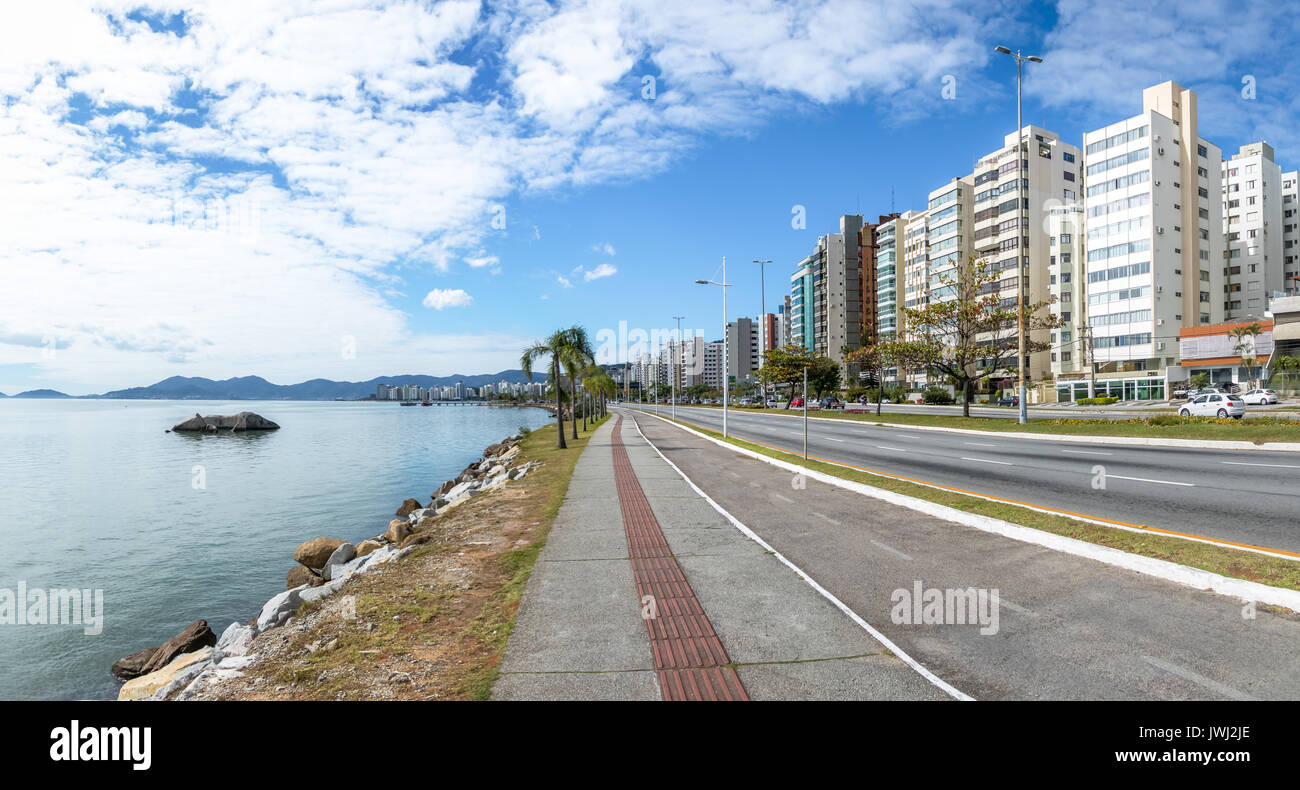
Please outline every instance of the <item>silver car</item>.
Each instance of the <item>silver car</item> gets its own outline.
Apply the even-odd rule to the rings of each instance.
[[[1243,418],[1245,411],[1245,401],[1239,396],[1223,393],[1200,394],[1182,406],[1179,411],[1180,416],[1203,416],[1223,418],[1232,417],[1238,419]]]

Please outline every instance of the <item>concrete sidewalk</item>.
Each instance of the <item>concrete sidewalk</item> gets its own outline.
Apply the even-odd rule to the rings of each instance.
[[[641,438],[630,416],[622,421],[619,435],[636,478],[667,544],[751,699],[947,699],[946,695],[893,655],[792,571],[740,532],[702,498]],[[530,579],[493,693],[493,699],[653,700],[672,696],[661,686],[634,571],[614,469],[616,419],[599,428],[580,458],[567,495]]]

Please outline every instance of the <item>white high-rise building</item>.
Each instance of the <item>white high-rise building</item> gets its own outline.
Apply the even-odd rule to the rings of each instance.
[[[1227,251],[1224,305],[1226,320],[1262,319],[1268,307],[1268,301],[1284,289],[1282,172],[1274,157],[1273,148],[1266,143],[1256,142],[1241,147],[1231,160],[1222,162],[1224,231]]]
[[[1085,194],[1087,311],[1092,349],[1100,391],[1125,399],[1154,399],[1166,396],[1166,376],[1181,380],[1177,345],[1179,328],[1222,322],[1225,290],[1221,149],[1198,136],[1196,94],[1168,81],[1144,90],[1142,113],[1085,134]],[[1069,386],[1058,386],[1058,395],[1074,392]]]
[[[1289,171],[1281,174],[1283,290],[1286,295],[1300,295],[1300,171]]]

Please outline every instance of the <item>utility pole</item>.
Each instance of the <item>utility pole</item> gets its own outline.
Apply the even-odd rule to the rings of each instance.
[[[805,365],[803,369],[803,456],[806,463],[808,457],[808,413],[807,378],[807,366]]]
[[[673,377],[672,410],[672,416],[675,421],[676,418],[676,408],[678,396],[677,391],[678,379],[677,364],[679,351],[675,350],[672,353],[672,373]],[[681,331],[681,322],[684,317],[680,316],[673,316],[677,323],[677,333],[676,340],[680,345]]]
[[[767,325],[766,316],[765,285],[765,264],[773,262],[769,259],[756,259],[752,262],[760,264],[760,306],[759,319],[760,323],[759,334],[759,363],[760,369],[765,363],[764,357],[767,349],[766,336]],[[766,406],[766,386],[760,382],[760,397]]]

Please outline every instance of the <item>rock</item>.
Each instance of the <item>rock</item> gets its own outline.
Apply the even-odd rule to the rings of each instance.
[[[128,681],[119,691],[118,699],[125,701],[164,697],[184,683],[198,675],[210,665],[213,651],[211,647],[204,647],[199,650],[181,655],[153,672]]]
[[[345,542],[339,539],[324,537],[317,537],[298,546],[294,554],[294,561],[314,570],[322,569],[333,552]]]
[[[204,619],[200,619],[192,623],[178,634],[158,648],[142,668],[142,674],[148,674],[163,668],[179,655],[195,651],[202,647],[215,645],[217,638]]]
[[[505,443],[492,444],[484,450],[483,456],[486,458],[491,458],[505,452],[508,448]]]
[[[435,500],[443,496],[448,491],[458,484],[458,479],[454,478],[444,482],[431,496],[431,500]]]
[[[153,647],[144,649],[116,661],[111,668],[112,674],[122,679],[127,680],[144,675],[144,667],[159,647]]]
[[[448,503],[466,496],[472,496],[473,492],[477,489],[479,485],[477,481],[472,480],[460,484],[448,491],[444,496]]]
[[[479,491],[485,491],[494,489],[503,486],[507,479],[508,479],[506,474],[503,472],[496,476],[489,478],[487,482],[482,487]]]
[[[400,543],[410,532],[410,526],[409,522],[403,519],[395,519],[389,523],[388,529],[385,533],[384,538],[391,543]]]
[[[291,589],[274,596],[264,606],[257,620],[257,628],[258,632],[264,631],[279,624],[301,605],[302,601],[301,593],[308,587],[304,586]]]
[[[277,430],[281,426],[252,412],[245,411],[234,415],[225,416],[217,415],[202,416],[198,414],[173,426],[172,431],[188,431],[215,432],[223,429],[235,432],[239,432],[251,430]]]
[[[511,480],[517,479],[525,473],[525,469],[522,467],[518,467],[513,469],[512,469],[507,472],[507,478]]]
[[[365,557],[383,546],[378,540],[369,539],[364,541],[357,546],[356,553],[357,557]]]
[[[286,573],[286,589],[290,589],[304,585],[313,586],[323,583],[321,577],[305,566],[300,565],[296,565]]]
[[[498,457],[498,461],[502,463],[507,463],[511,461],[519,455],[521,449],[517,446],[513,446],[509,451]]]
[[[422,508],[411,512],[407,518],[409,523],[416,525],[422,520],[436,515],[436,505],[432,505],[428,508]]]
[[[418,500],[412,499],[406,499],[398,509],[395,514],[398,517],[407,517],[412,511],[422,508],[421,504]]]
[[[240,623],[234,622],[224,630],[217,642],[214,652],[214,661],[220,662],[226,656],[245,656],[257,633],[254,628]]]
[[[356,556],[356,549],[351,543],[345,543],[334,552],[327,561],[326,565],[322,574],[323,578],[328,581],[337,578],[338,569],[343,568],[354,560]]]

